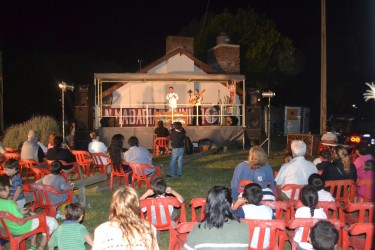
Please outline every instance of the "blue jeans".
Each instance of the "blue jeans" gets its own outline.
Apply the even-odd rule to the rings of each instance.
[[[175,165],[176,159],[178,162],[177,176],[181,176],[182,172],[183,158],[184,152],[184,148],[173,148],[172,151],[170,166],[170,176],[174,176],[175,170]]]

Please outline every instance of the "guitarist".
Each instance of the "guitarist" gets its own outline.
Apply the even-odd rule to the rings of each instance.
[[[202,124],[202,116],[201,107],[201,103],[203,100],[203,94],[205,90],[203,90],[200,94],[198,89],[194,89],[194,96],[189,102],[193,105],[193,114],[192,125],[195,126],[193,125],[201,126]],[[196,116],[197,114],[197,109],[198,111],[198,125],[197,122]]]

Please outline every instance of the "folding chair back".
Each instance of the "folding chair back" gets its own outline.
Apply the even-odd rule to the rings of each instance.
[[[357,189],[357,196],[360,202],[369,202],[374,201],[374,191],[373,193],[374,185],[374,180],[372,179],[361,179],[363,180],[358,180],[356,183]],[[365,191],[364,194],[359,194],[358,192],[361,188],[362,189]]]
[[[187,239],[189,232],[199,223],[195,222],[182,222],[174,227],[173,224],[170,228],[170,241],[169,250],[173,250],[177,249],[178,250],[182,250],[185,243]]]
[[[95,174],[95,169],[98,168],[102,174],[106,174],[107,173],[107,169],[110,165],[109,156],[108,156],[103,153],[91,153],[91,155],[93,162],[93,166],[92,173]]]
[[[294,211],[294,208],[290,206],[290,205],[288,202],[284,201],[261,201],[261,204],[265,205],[269,207],[275,211],[275,215],[276,219],[283,220],[286,222],[290,220],[294,214],[294,213],[292,215],[292,210]]]
[[[329,191],[333,196],[337,202],[343,202],[345,206],[354,201],[355,193],[355,187],[354,182],[355,181],[347,179],[349,180],[336,180],[326,181],[325,183],[325,187],[329,187]]]
[[[205,218],[205,210],[206,198],[193,198],[190,202],[190,204],[192,216],[191,215],[192,222],[200,222],[204,220]],[[196,212],[200,209],[200,212],[198,216]]]
[[[148,188],[149,190],[150,186],[151,179],[156,177],[161,177],[161,171],[160,166],[155,166],[156,170],[153,174],[147,176],[146,173],[146,169],[152,170],[154,169],[147,164],[143,164],[139,163],[129,162],[129,166],[131,167],[133,172],[132,179],[132,186],[134,187],[135,182],[137,181],[138,183],[138,188],[142,188],[142,182],[145,182],[147,190]]]
[[[344,209],[344,217],[346,224],[351,225],[357,223],[369,223],[374,222],[374,203],[372,202],[361,202],[357,203],[351,203],[346,207]]]
[[[349,240],[348,245],[352,247],[354,249],[358,249],[369,250],[373,249],[374,230],[374,224],[372,223],[356,223],[351,226],[348,231],[349,236]]]
[[[169,141],[168,137],[156,137],[154,140],[154,154],[157,156],[159,156],[160,152],[160,149],[163,148],[165,149],[167,155],[169,155],[169,144],[168,146]]]
[[[296,201],[300,200],[300,192],[303,187],[303,185],[291,184],[287,184],[280,190],[285,191],[291,190],[291,193],[289,201],[292,202],[296,202]]]
[[[80,150],[72,150],[72,154],[76,157],[76,162],[77,162],[79,166],[81,166],[84,171],[84,173],[87,175],[85,176],[90,176],[90,167],[93,161],[89,152],[88,151]]]

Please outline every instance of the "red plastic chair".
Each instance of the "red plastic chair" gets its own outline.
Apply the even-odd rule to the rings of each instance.
[[[121,178],[125,179],[124,180],[124,185],[128,186],[129,184],[129,175],[133,174],[133,171],[128,172],[124,172],[124,171],[121,165],[119,168],[119,170],[116,170],[113,166],[112,168],[110,176],[110,189],[112,192],[113,188],[113,183],[114,177],[117,177],[118,183],[119,186],[121,183]],[[112,165],[110,161],[110,159],[107,160],[109,160],[109,164]]]
[[[169,230],[173,220],[177,224],[181,222],[186,222],[186,212],[184,203],[180,202],[177,198],[173,197],[168,197],[166,198],[155,198],[140,200],[140,205],[142,209],[146,209],[147,210],[144,214],[141,210],[141,217],[147,220],[154,225],[156,229],[160,231],[165,230]],[[180,215],[176,218],[172,220],[171,215],[170,217],[168,206],[170,205],[176,208],[180,208]],[[152,213],[153,209],[155,211],[155,215],[156,219],[153,224],[152,217]],[[161,210],[163,210],[165,216],[165,220],[163,223],[161,215],[162,214]],[[154,209],[151,208],[154,207]]]
[[[303,187],[303,185],[291,184],[287,184],[283,186],[282,191],[292,190],[289,201],[291,202],[295,202],[299,200],[300,200],[300,192]],[[297,199],[295,198],[298,197]]]
[[[356,194],[358,201],[363,202],[370,202],[374,201],[373,193],[372,192],[374,188],[374,180],[372,179],[363,179],[357,181],[356,184],[357,187],[364,186],[365,186],[365,194],[364,196],[360,196],[357,192]]]
[[[55,217],[56,215],[56,211],[59,206],[73,202],[73,190],[62,191],[60,192],[56,190],[53,186],[40,184],[31,183],[30,185],[30,189],[33,194],[34,200],[32,204],[31,205],[31,209],[34,213],[38,208],[40,208],[44,209],[44,213],[48,216]],[[67,199],[64,201],[60,203],[55,204],[51,204],[49,196],[49,194],[61,195],[66,194],[67,194]]]
[[[355,193],[355,188],[354,181],[352,180],[346,179],[348,180],[335,180],[325,181],[325,187],[329,187],[330,189],[329,193],[330,192],[337,202],[343,202],[345,206],[354,201]]]
[[[286,233],[285,224],[284,220],[259,220],[245,219],[241,219],[241,221],[246,223],[249,228],[250,236],[249,238],[251,242],[254,235],[255,229],[259,229],[258,242],[255,248],[250,245],[248,249],[258,249],[256,250],[265,249],[284,249],[284,245],[287,238]],[[265,241],[265,236],[269,230],[269,245],[267,248],[263,248]]]
[[[197,222],[182,222],[175,227],[171,226],[170,229],[170,241],[169,250],[173,250],[177,249],[178,250],[182,250],[185,243],[187,239],[187,237],[189,233],[197,224]]]
[[[103,153],[90,153],[93,161],[93,166],[92,170],[93,176],[95,173],[95,169],[99,169],[102,174],[107,174],[107,168],[111,165],[109,156],[108,156]],[[107,161],[106,163],[104,159],[108,160]]]
[[[0,212],[0,225],[1,223],[0,238],[1,238],[10,242],[10,249],[13,250],[20,250],[18,249],[25,250],[26,248],[26,240],[31,236],[41,233],[45,233],[48,240],[50,236],[49,234],[49,230],[46,223],[46,218],[44,214],[37,215],[21,219],[16,217],[10,213],[6,212]],[[39,220],[39,226],[35,229],[25,234],[16,236],[11,234],[10,230],[7,224],[10,221],[18,224],[22,224],[33,219],[36,218]]]
[[[276,219],[283,220],[286,222],[288,222],[292,217],[293,219],[291,211],[294,210],[287,201],[261,201],[261,204],[265,205],[269,207],[274,210],[275,210],[275,215]]]
[[[239,181],[238,188],[238,194],[242,193],[244,191],[244,187],[248,184],[253,183],[253,182],[249,180],[242,179]]]
[[[200,222],[204,220],[205,216],[205,210],[206,198],[194,198],[190,201],[191,213],[191,218],[192,222]],[[199,210],[200,208],[200,212],[198,216],[197,214],[197,210]]]
[[[346,207],[344,209],[344,217],[346,224],[351,225],[357,223],[370,223],[374,222],[374,203],[372,202],[361,202],[357,203],[351,203]]]
[[[348,231],[349,238],[348,239],[348,245],[354,249],[358,249],[369,250],[374,249],[373,247],[374,231],[374,223],[356,223],[351,226]]]
[[[5,158],[8,159],[13,159],[20,160],[21,157],[19,153],[11,152],[5,152],[4,155]]]
[[[142,188],[142,182],[145,182],[147,190],[148,188],[149,190],[151,179],[152,179],[156,177],[161,177],[161,170],[160,166],[155,166],[156,170],[154,173],[148,176],[146,175],[145,170],[146,169],[150,169],[150,170],[154,169],[152,168],[147,164],[136,163],[128,162],[129,166],[131,167],[133,172],[132,179],[132,186],[134,187],[136,180],[138,183],[138,188]]]
[[[327,216],[327,219],[339,220],[343,223],[345,223],[344,218],[343,210],[339,203],[335,201],[330,202],[326,201],[321,201],[320,203],[319,201],[316,207],[317,208],[322,208]],[[303,206],[302,202],[301,201],[299,201],[293,204],[295,209],[297,209]],[[292,218],[294,218],[294,209],[292,211]]]
[[[314,225],[314,224],[323,219],[309,218],[293,218],[295,219],[291,219],[288,223],[287,226],[288,230],[289,228],[288,239],[292,246],[292,249],[296,249],[298,245],[298,243],[294,241],[294,230],[298,228],[303,228],[303,232],[301,240],[301,242],[307,242],[308,240],[310,230]],[[341,222],[338,220],[327,220],[330,222],[334,225],[339,232],[339,238],[338,245],[341,246],[345,240],[347,238],[344,236],[345,232],[344,227],[345,225]]]
[[[162,148],[164,148],[167,155],[169,155],[170,152],[169,147],[169,138],[167,137],[156,137],[154,140],[154,154],[157,156],[159,156],[160,150]]]
[[[93,162],[93,161],[89,152],[88,151],[80,150],[71,150],[72,154],[76,157],[76,162],[77,162],[79,166],[81,166],[84,171],[84,172],[87,177],[90,176],[90,167]]]
[[[42,178],[42,177],[52,173],[47,169],[43,168],[39,168],[35,167],[36,165],[40,164],[40,163],[34,160],[23,160],[20,164],[22,167],[26,169],[26,178],[25,185],[29,186],[29,180],[30,176],[34,176],[34,182]]]
[[[17,152],[15,151],[17,150],[12,149],[14,148],[9,147],[5,147],[6,152],[13,153]]]

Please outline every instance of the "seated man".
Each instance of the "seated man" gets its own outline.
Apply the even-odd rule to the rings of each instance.
[[[30,130],[28,133],[28,140],[23,143],[21,150],[21,160],[34,160],[39,162],[43,162],[44,160],[45,154],[42,149],[38,144],[38,136],[34,130]]]
[[[291,150],[293,155],[293,159],[289,162],[284,164],[278,173],[275,179],[277,186],[277,190],[279,193],[281,199],[290,200],[291,190],[287,190],[283,191],[281,189],[287,184],[291,184],[304,185],[308,184],[308,179],[311,174],[317,173],[317,169],[313,163],[306,160],[304,156],[306,152],[306,144],[302,141],[298,140],[294,140],[291,144]],[[298,193],[297,191],[295,199],[298,199]]]
[[[143,147],[139,147],[139,142],[137,137],[133,136],[131,136],[128,140],[128,145],[129,143],[130,147],[124,154],[126,163],[127,162],[138,163],[143,164],[147,164],[153,169],[145,169],[145,171],[146,175],[150,175],[154,173],[155,173],[156,169],[152,162],[152,157],[150,153],[147,149]]]

